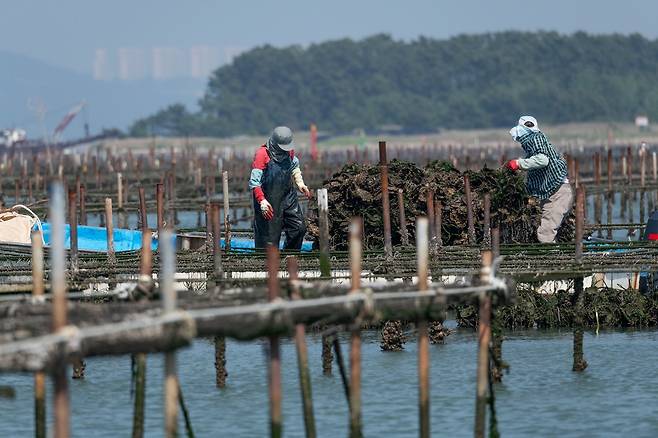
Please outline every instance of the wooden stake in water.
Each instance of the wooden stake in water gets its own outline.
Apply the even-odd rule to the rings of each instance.
[[[159,244],[161,263],[159,278],[159,285],[164,314],[171,313],[176,310],[176,294],[174,281],[176,266],[176,256],[172,241],[173,237],[172,232],[167,228],[160,234]],[[166,438],[173,438],[177,436],[178,395],[178,386],[176,364],[176,355],[175,351],[165,352],[165,362],[164,366],[165,372],[164,399],[165,431]]]
[[[106,227],[107,251],[108,263],[112,264],[116,263],[116,259],[115,255],[113,233],[113,223],[112,202],[112,198],[105,198],[105,205]]]
[[[379,163],[381,179],[382,210],[383,220],[385,253],[387,258],[391,258],[393,253],[392,248],[391,228],[390,213],[390,202],[388,188],[388,167],[386,143],[385,141],[379,141]]]
[[[423,319],[418,321],[418,362],[419,384],[419,415],[420,431],[419,436],[425,438],[430,437],[430,384],[429,373],[430,369],[429,352],[428,322]],[[428,241],[429,222],[427,218],[421,217],[416,220],[416,240],[417,262],[418,289],[425,292],[428,288],[429,239]]]
[[[40,231],[34,231],[31,236],[32,244],[32,295],[35,297],[42,297],[44,293],[44,284],[43,245],[42,236]],[[38,438],[46,438],[46,402],[45,397],[46,393],[45,384],[45,374],[42,372],[36,372],[34,376],[35,428],[35,436]]]
[[[78,250],[77,207],[76,190],[73,188],[69,190],[68,196],[69,206],[68,205],[70,232],[70,266],[71,270],[75,275],[78,271]]]
[[[64,193],[61,183],[55,182],[52,187],[49,218],[51,222],[51,278],[53,321],[53,332],[56,332],[67,325],[66,257],[64,246],[64,231],[65,225],[64,214],[65,208]],[[56,366],[53,372],[53,376],[55,388],[54,401],[55,427],[55,438],[68,438],[70,429],[69,422],[70,409],[69,404],[68,383],[66,374],[67,368],[66,362],[60,361]]]
[[[404,195],[402,189],[398,189],[398,203],[399,207],[400,227],[401,239],[402,245],[407,246],[409,245],[409,240],[405,210],[404,201]]]
[[[306,437],[312,438],[316,437],[316,433],[313,409],[311,381],[308,363],[308,354],[305,336],[305,328],[304,324],[296,324],[295,329],[295,341],[297,356],[303,412]],[[287,258],[287,269],[289,273],[289,279],[290,295],[292,300],[298,300],[302,299],[299,288],[298,281],[298,263],[296,257],[292,256]]]
[[[575,308],[574,319],[573,367],[572,371],[582,371],[587,368],[587,363],[584,358],[583,345],[584,290],[583,287],[583,277],[579,276],[574,279]],[[585,196],[584,187],[581,186],[577,191],[576,196],[576,214],[575,247],[575,262],[578,264],[582,263],[583,251],[584,223],[584,212]]]
[[[471,190],[470,181],[468,175],[464,175],[465,199],[467,210],[468,237],[469,245],[475,245],[476,241],[474,222],[472,200],[472,194]]]
[[[270,434],[272,438],[280,438],[282,435],[282,409],[281,402],[282,398],[281,389],[281,372],[279,336],[269,336],[269,360],[268,375],[270,402]],[[268,243],[267,250],[268,286],[268,298],[270,302],[279,298],[279,285],[278,280],[279,258],[279,250],[274,246]]]
[[[361,406],[361,338],[360,321],[358,318],[351,331],[350,348],[350,383],[349,387],[350,429],[350,438],[358,438],[362,437]],[[349,252],[350,250],[350,259],[351,281],[350,293],[358,293],[361,287],[362,255],[362,245],[363,223],[362,218],[352,218],[349,230],[350,240]]]
[[[328,206],[328,194],[327,189],[318,189],[317,193],[318,199],[319,224],[320,230],[320,269],[322,277],[330,277],[331,275],[330,257],[329,248],[329,229]]]
[[[230,226],[231,219],[230,215],[229,192],[229,188],[228,171],[223,171],[222,175],[223,191],[224,215],[225,246],[225,251],[230,251],[231,245],[231,224]]]
[[[475,411],[475,438],[483,438],[485,435],[486,408],[489,382],[489,351],[491,339],[491,298],[489,294],[484,292],[480,294],[479,301],[478,347],[477,368],[476,410]],[[492,259],[492,254],[491,250],[484,250],[481,252],[482,264],[480,278],[481,285],[486,285],[490,283]]]

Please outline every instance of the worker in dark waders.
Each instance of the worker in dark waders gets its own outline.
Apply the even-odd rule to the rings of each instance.
[[[572,207],[573,199],[573,192],[569,183],[566,163],[564,159],[552,145],[544,133],[540,130],[536,119],[531,116],[522,116],[519,120],[517,125],[510,130],[510,134],[515,141],[519,142],[526,154],[526,158],[520,158],[509,161],[506,166],[513,171],[524,170],[528,172],[526,184],[529,194],[539,200],[542,214],[540,226],[537,231],[538,242],[547,243],[554,242],[559,228]]]
[[[292,131],[287,127],[276,127],[266,143],[261,146],[255,154],[249,183],[249,187],[253,194],[253,199],[255,215],[254,226],[256,248],[264,248],[269,244],[279,246],[282,230],[285,234],[284,250],[300,250],[306,230],[304,218],[298,200],[297,189],[310,199],[312,195],[309,189],[304,183],[298,158],[294,155]]]

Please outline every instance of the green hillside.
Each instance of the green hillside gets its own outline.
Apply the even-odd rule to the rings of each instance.
[[[373,132],[385,125],[400,125],[405,132],[433,132],[441,128],[466,129],[508,126],[522,113],[532,113],[542,122],[556,123],[590,121],[630,121],[637,113],[647,113],[652,120],[658,118],[658,43],[637,35],[610,35],[505,32],[489,34],[459,36],[447,40],[419,39],[409,42],[397,41],[386,35],[378,35],[358,41],[347,39],[300,47],[275,48],[270,46],[256,48],[237,57],[232,64],[217,69],[210,78],[198,113],[190,113],[181,105],[174,105],[135,123],[131,135],[209,135],[218,136],[265,133],[277,124],[286,124],[296,129],[305,128],[314,121],[325,131],[344,133],[360,128]]]

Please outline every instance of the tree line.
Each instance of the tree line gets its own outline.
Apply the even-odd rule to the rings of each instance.
[[[655,120],[658,116],[658,41],[638,35],[593,35],[582,32],[567,35],[550,32],[501,32],[473,35],[463,35],[444,40],[421,37],[412,41],[398,41],[387,35],[377,35],[357,41],[344,39],[310,45],[279,48],[266,45],[244,53],[212,73],[197,112],[191,112],[180,104],[174,104],[134,123],[128,132],[135,136],[160,135],[180,136],[189,135],[220,136],[267,133],[273,126],[285,124],[302,130],[315,122],[324,132],[347,133],[360,128],[372,133],[387,125],[396,125],[405,132],[434,132],[441,129],[463,129],[510,126],[521,113],[535,114],[540,121],[554,123],[593,121],[628,121],[638,114],[645,114]]]

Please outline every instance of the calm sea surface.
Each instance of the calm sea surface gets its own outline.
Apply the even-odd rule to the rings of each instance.
[[[573,436],[577,437],[610,436],[658,437],[658,330],[637,331],[603,331],[598,335],[587,333],[585,337],[585,354],[590,366],[583,374],[571,372],[572,337],[570,331],[523,331],[508,333],[504,346],[504,358],[511,364],[511,371],[496,388],[496,405],[501,436]],[[214,385],[214,350],[211,342],[201,339],[177,355],[182,388],[197,437],[259,437],[268,435],[268,402],[264,342],[241,343],[229,341],[227,347],[228,388],[219,391]],[[412,332],[405,352],[387,353],[380,351],[377,332],[364,332],[363,359],[363,417],[366,437],[417,437],[417,374],[416,345]],[[73,437],[119,437],[131,435],[132,413],[130,357],[88,358],[86,380],[70,382]],[[448,337],[445,345],[431,345],[431,407],[433,436],[472,436],[474,406],[476,347],[474,332],[460,330]],[[316,421],[320,437],[346,436],[348,415],[346,402],[337,369],[331,378],[321,374],[321,344],[318,335],[310,335],[308,339]],[[30,374],[0,374],[0,385],[13,385],[17,394],[14,400],[0,399],[0,437],[33,436],[33,380]],[[291,339],[282,339],[284,436],[304,436],[295,348]],[[162,385],[163,355],[148,355],[146,415],[147,436],[162,436]],[[347,345],[343,339],[343,354],[347,357]],[[52,396],[52,387],[49,381],[48,392]],[[48,414],[53,412],[49,399]]]

